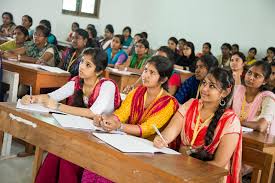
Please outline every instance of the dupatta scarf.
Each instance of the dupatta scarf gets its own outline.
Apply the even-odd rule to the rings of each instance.
[[[121,102],[121,100],[119,90],[117,85],[114,81],[110,79],[103,78],[99,80],[99,81],[94,88],[90,96],[88,102],[88,106],[86,107],[90,108],[96,100],[99,95],[101,87],[102,84],[106,81],[110,81],[114,83],[115,87],[114,107],[114,109],[116,109],[120,106]],[[75,81],[75,85],[74,88],[75,94],[78,90],[82,90],[81,80],[79,76],[77,76],[73,78],[72,77],[71,81]],[[68,100],[68,105],[72,105],[73,103],[74,95],[72,95]]]
[[[175,98],[171,96],[167,95],[159,97],[159,98],[152,103],[146,108],[144,108],[144,96],[147,90],[147,88],[143,86],[139,86],[136,90],[134,94],[132,99],[130,116],[128,122],[130,124],[140,125],[141,124],[145,121],[152,116],[157,114],[160,111],[166,106],[169,104],[170,100],[173,100],[176,105],[174,107],[174,111],[176,111],[178,107],[178,104]]]

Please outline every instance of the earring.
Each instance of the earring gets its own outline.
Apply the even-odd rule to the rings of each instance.
[[[219,105],[223,107],[224,107],[226,103],[224,99],[221,100]]]

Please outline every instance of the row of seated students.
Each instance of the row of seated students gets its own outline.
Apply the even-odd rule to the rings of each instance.
[[[173,72],[173,64],[169,59],[163,56],[153,56],[148,60],[142,73],[142,84],[129,92],[125,100],[121,103],[116,83],[109,79],[99,77],[108,64],[108,57],[106,53],[97,48],[86,48],[83,53],[79,68],[79,75],[74,77],[65,85],[59,89],[46,95],[38,95],[31,98],[27,94],[22,100],[25,104],[32,103],[44,103],[47,107],[71,114],[84,116],[94,119],[95,125],[103,127],[107,131],[118,129],[132,135],[148,138],[155,134],[151,124],[156,124],[159,129],[168,124],[162,132],[167,144],[163,142],[157,135],[154,140],[154,145],[159,148],[170,145],[182,153],[186,153],[194,157],[215,165],[231,170],[225,180],[238,181],[241,164],[241,124],[262,132],[271,133],[274,116],[274,103],[275,97],[273,93],[266,90],[261,86],[270,78],[271,69],[269,64],[264,61],[258,61],[251,66],[245,76],[245,85],[235,85],[232,72],[219,68],[217,59],[210,55],[204,55],[197,62],[197,71],[195,77],[202,79],[197,87],[197,96],[188,96],[183,105],[179,105],[176,99],[168,93],[168,81]],[[36,182],[112,182],[92,172],[91,172],[49,153],[39,171]],[[67,105],[57,102],[69,97]],[[198,122],[199,128],[194,128]],[[177,137],[179,137],[180,143],[177,143]]]
[[[169,145],[182,153],[187,154],[207,162],[230,170],[229,174],[224,181],[238,182],[241,164],[241,125],[249,127],[261,132],[274,134],[275,98],[274,94],[268,90],[267,84],[273,78],[274,85],[274,62],[262,61],[256,61],[245,69],[246,57],[238,51],[234,53],[230,52],[230,63],[231,71],[218,67],[219,62],[212,54],[201,54],[195,61],[195,75],[183,82],[175,92],[175,99],[169,92],[169,80],[175,73],[174,68],[175,52],[167,47],[161,47],[158,51],[156,56],[146,58],[141,69],[141,85],[131,88],[125,100],[121,102],[117,85],[114,81],[100,77],[112,58],[108,57],[108,52],[98,48],[85,48],[89,37],[87,31],[78,28],[72,35],[72,51],[68,51],[69,56],[68,61],[60,61],[65,69],[70,71],[73,64],[75,73],[69,82],[59,89],[46,95],[38,95],[31,98],[27,95],[22,98],[23,103],[42,103],[50,108],[71,114],[84,116],[94,119],[96,125],[103,127],[107,132],[116,129],[132,135],[149,138],[155,133],[152,127],[153,122],[159,128],[169,125],[161,132],[167,143],[163,142],[157,135],[154,140],[154,145],[160,148]],[[112,182],[102,177],[75,165],[54,155],[49,152],[36,178],[36,182]],[[34,34],[34,44],[40,41],[47,45],[48,28],[43,25],[38,25]],[[146,53],[150,45],[146,39],[141,39],[135,43],[135,51],[137,55]],[[111,48],[118,52],[122,47],[122,39],[119,35],[112,38]],[[124,69],[130,67],[126,64],[131,65],[131,59],[121,64],[112,63],[117,67]],[[58,102],[68,97],[68,101],[66,105]],[[16,50],[4,54],[12,54]],[[20,50],[28,51],[25,47]],[[136,60],[134,65],[139,65]],[[189,44],[183,44],[184,48]],[[199,127],[195,128],[197,123]]]

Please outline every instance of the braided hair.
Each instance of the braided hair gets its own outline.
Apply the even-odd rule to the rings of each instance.
[[[233,94],[233,88],[228,95],[224,98],[223,97],[224,105],[220,105],[214,114],[214,116],[208,127],[204,140],[205,140],[205,144],[203,145],[207,146],[211,144],[213,140],[214,133],[220,119],[224,113]],[[231,72],[221,68],[216,68],[207,73],[214,77],[216,81],[220,83],[222,89],[225,90],[229,88],[234,86],[234,80]],[[213,160],[214,156],[213,154],[209,154],[205,149],[204,147],[200,149],[195,153],[192,153],[191,156],[204,161],[209,161]]]

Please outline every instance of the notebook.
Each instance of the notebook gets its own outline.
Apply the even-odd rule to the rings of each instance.
[[[93,125],[93,120],[83,117],[72,115],[52,114],[52,115],[58,122],[62,127],[66,128],[70,128],[86,130],[96,130],[97,127]]]
[[[43,105],[36,103],[25,105],[21,103],[21,99],[18,99],[16,107],[17,109],[21,109],[31,111],[45,113],[55,112],[56,113],[62,113],[62,112],[51,109],[48,108],[43,106]]]
[[[122,152],[127,153],[160,153],[171,154],[175,155],[180,153],[171,149],[167,148],[157,149],[159,148],[154,147],[152,142],[146,139],[141,138],[129,135],[113,134],[102,133],[98,133],[94,132],[93,135]]]
[[[124,132],[116,131],[107,132],[103,130],[103,128],[95,126],[93,123],[93,120],[84,117],[68,114],[66,115],[53,113],[52,115],[61,126],[65,128],[68,128],[82,130],[95,131],[99,131],[100,133],[104,132],[105,133],[112,133],[121,134],[125,134]]]
[[[115,68],[113,68],[107,67],[107,70],[111,71],[111,72],[120,74],[125,75],[140,75],[140,74],[128,71],[123,70],[119,70]]]
[[[50,72],[62,74],[60,73],[68,73],[70,72],[61,69],[57,67],[54,67],[42,65],[37,64],[23,63],[19,63],[24,66],[36,68],[44,70]]]

